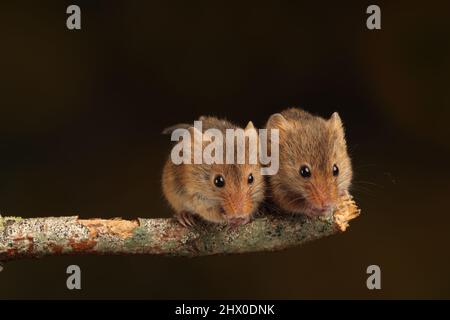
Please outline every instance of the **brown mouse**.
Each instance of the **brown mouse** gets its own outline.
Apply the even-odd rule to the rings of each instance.
[[[162,189],[167,200],[175,212],[175,216],[183,226],[191,226],[195,224],[194,216],[200,217],[204,220],[215,223],[221,223],[235,225],[243,224],[249,222],[264,198],[265,184],[264,179],[260,172],[260,164],[248,164],[248,160],[243,164],[226,164],[208,164],[204,163],[198,164],[184,164],[174,164],[170,156],[164,166],[162,178]],[[237,129],[238,127],[228,121],[212,117],[201,117],[203,131],[212,128],[219,130],[225,135],[226,129]],[[194,129],[192,125],[181,124],[166,129],[163,133],[169,133],[178,128],[188,128],[192,133]],[[245,130],[256,130],[250,121]],[[246,155],[249,146],[246,144]]]
[[[269,200],[283,211],[293,213],[301,213],[311,216],[324,215],[334,209],[340,196],[344,195],[350,187],[352,178],[352,170],[351,161],[347,151],[345,135],[342,122],[337,112],[333,113],[329,120],[319,117],[297,108],[291,108],[271,116],[266,125],[266,129],[279,129],[279,168],[278,173],[269,177]]]

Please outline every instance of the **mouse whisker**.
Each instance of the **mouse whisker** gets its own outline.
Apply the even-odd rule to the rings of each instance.
[[[368,181],[360,180],[356,180],[352,182],[355,184],[364,184],[373,186],[381,188],[385,187],[384,186]]]
[[[370,167],[375,167],[379,165],[376,164],[364,164],[362,165],[354,166],[354,168],[358,169]]]
[[[295,202],[300,200],[304,200],[305,198],[303,196],[299,196],[299,197],[293,199],[286,204],[289,205]]]

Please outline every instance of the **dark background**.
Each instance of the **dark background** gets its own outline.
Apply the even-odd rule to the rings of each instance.
[[[174,123],[192,121],[203,113],[222,116],[243,125],[250,119],[260,127],[271,114],[290,106],[298,106],[325,117],[338,110],[344,122],[355,173],[353,192],[363,215],[353,222],[348,232],[281,252],[209,257],[192,259],[151,257],[60,257],[9,262],[0,276],[0,298],[450,298],[449,215],[450,89],[450,8],[447,1],[376,1],[382,11],[382,31],[369,31],[366,27],[366,8],[372,1],[315,3],[311,1],[238,3],[203,1],[45,1],[1,1],[0,15],[0,206],[2,214],[29,217],[78,214],[82,217],[169,217],[171,213],[162,196],[159,180],[163,163],[170,149],[169,137],[160,135],[163,128]],[[66,30],[66,6],[77,3],[82,9],[82,31]],[[82,291],[66,290],[66,266],[77,263],[82,269]],[[382,291],[369,291],[366,287],[366,267],[372,264],[380,265],[382,273]]]

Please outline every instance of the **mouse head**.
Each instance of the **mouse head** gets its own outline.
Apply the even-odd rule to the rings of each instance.
[[[270,185],[275,203],[285,210],[296,213],[303,213],[309,215],[322,215],[335,208],[339,197],[347,191],[350,185],[352,176],[351,162],[347,152],[344,130],[339,114],[335,112],[328,120],[305,113],[301,118],[291,118],[280,113],[272,115],[268,121],[267,128],[279,128],[279,145],[280,167],[277,175],[270,177]]]
[[[198,201],[194,211],[203,216],[212,218],[216,216],[220,217],[220,220],[232,223],[238,223],[248,221],[263,200],[264,196],[264,179],[260,171],[260,163],[250,165],[248,156],[249,146],[246,142],[245,150],[246,158],[244,164],[229,164],[225,163],[221,164],[205,164],[185,165],[188,171],[190,191],[194,194]],[[250,121],[245,129],[246,135],[250,129],[256,135],[256,130]],[[223,154],[225,155],[226,150],[224,145]]]

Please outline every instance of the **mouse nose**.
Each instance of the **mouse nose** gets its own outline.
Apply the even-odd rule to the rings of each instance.
[[[333,191],[326,187],[326,185],[318,185],[318,187],[313,188],[311,194],[310,199],[310,203],[311,205],[315,211],[323,213],[330,210],[334,208],[335,204],[334,198],[335,198]]]
[[[333,201],[329,200],[324,200],[318,207],[319,211],[320,211],[324,212],[329,211],[334,209],[336,205]]]
[[[245,195],[243,195],[240,193],[236,193],[234,194],[229,196],[226,202],[225,207],[225,212],[228,216],[238,218],[246,216],[251,209],[251,203],[247,200]]]
[[[314,209],[315,210],[319,212],[322,213],[329,211],[334,208],[335,205],[333,201],[324,196],[320,196],[313,199],[316,201],[312,201],[313,203],[312,202]]]
[[[251,219],[251,218],[248,214],[247,216],[239,217],[233,217],[228,219],[228,223],[231,225],[233,225],[237,226],[242,225],[248,223]]]

